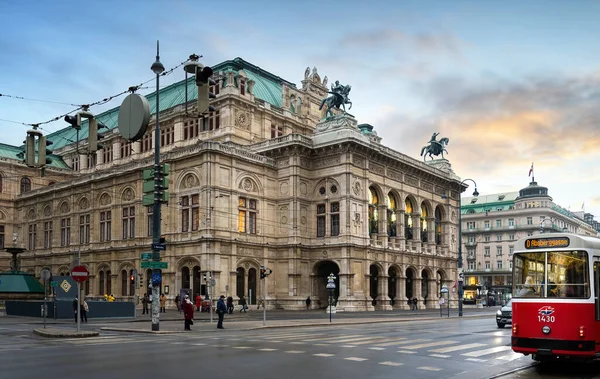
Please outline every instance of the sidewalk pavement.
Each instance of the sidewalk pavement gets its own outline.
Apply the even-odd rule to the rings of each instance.
[[[332,323],[326,310],[294,311],[268,310],[267,314],[266,325],[263,326],[263,309],[251,311],[245,314],[237,312],[225,315],[224,326],[227,330],[244,331],[271,328],[318,327],[349,325],[361,325],[377,323],[388,323],[434,321],[446,322],[450,320],[459,320],[457,310],[451,310],[450,317],[445,314],[442,318],[438,309],[411,311],[343,312],[332,314]],[[210,322],[210,315],[206,313],[195,313],[194,324],[191,332],[184,332],[183,315],[174,310],[160,314],[159,331],[152,331],[151,317],[147,314],[128,319],[92,319],[80,326],[83,332],[111,331],[117,332],[165,334],[182,333],[225,333],[216,329],[217,315],[213,313],[213,323]],[[75,323],[71,320],[47,320],[48,327],[61,332],[51,332],[69,338],[78,337],[75,330]],[[479,309],[465,309],[463,319],[493,318],[498,307]],[[8,321],[41,325],[42,321],[40,318],[10,317],[0,319],[0,325]],[[45,332],[50,329],[40,329]]]

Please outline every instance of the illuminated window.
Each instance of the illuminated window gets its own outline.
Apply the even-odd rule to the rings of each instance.
[[[238,201],[238,231],[241,233],[256,234],[256,223],[257,205],[257,201],[253,199],[248,199],[241,196]]]
[[[369,234],[378,233],[378,209],[379,203],[378,196],[376,190],[372,187],[370,187],[368,192],[369,196],[369,206],[368,210],[369,224]]]
[[[413,238],[413,224],[412,217],[413,209],[413,205],[410,199],[407,198],[405,202],[405,235],[407,240],[412,240]]]
[[[397,237],[397,220],[396,216],[397,208],[397,204],[396,199],[394,195],[390,193],[388,196],[389,203],[389,207],[387,211],[388,233],[388,237]]]

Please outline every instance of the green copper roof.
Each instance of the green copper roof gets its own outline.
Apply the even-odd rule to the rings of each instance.
[[[44,287],[33,275],[22,272],[12,272],[0,273],[0,293],[44,293]]]
[[[243,69],[248,78],[255,82],[254,89],[255,97],[269,103],[274,106],[281,107],[283,99],[283,84],[296,88],[296,85],[270,73],[238,57],[234,59],[212,66],[214,72],[225,71],[232,71],[236,72]],[[160,112],[185,103],[185,93],[186,81],[182,80],[160,89]],[[76,130],[66,127],[47,136],[48,140],[54,142],[48,149],[55,150],[76,142]],[[95,116],[102,123],[112,130],[118,126],[118,116],[119,106]],[[187,79],[188,101],[197,100],[197,87],[193,76]],[[155,113],[156,109],[155,92],[145,95],[149,103],[151,115]],[[85,140],[88,136],[88,124],[86,119],[79,133],[79,140]],[[106,129],[99,129],[101,134]]]
[[[463,197],[461,200],[461,214],[474,213],[483,213],[487,211],[509,210],[511,206],[514,206],[515,200],[519,194],[518,192],[507,192],[505,193],[500,193],[487,195],[483,195],[476,197]]]
[[[20,147],[4,144],[0,143],[0,158],[7,158],[17,160],[23,160],[16,155],[24,151],[24,146]],[[64,168],[68,168],[68,167],[61,157],[56,155],[49,155],[48,158],[51,158],[52,162],[48,165],[52,167]]]

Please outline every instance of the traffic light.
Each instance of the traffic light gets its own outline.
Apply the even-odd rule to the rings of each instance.
[[[144,179],[143,188],[143,206],[150,206],[154,204],[155,200],[161,203],[168,203],[169,196],[169,192],[165,190],[169,189],[169,180],[170,168],[169,164],[164,163],[160,165],[159,164],[157,173],[158,177],[158,183],[155,182],[155,169],[153,168],[143,170],[143,181]]]
[[[28,130],[25,142],[25,151],[18,153],[16,157],[23,159],[25,163],[28,167],[34,167],[36,168],[43,167],[52,161],[46,156],[52,153],[45,148],[53,143],[47,140],[45,136],[39,131],[34,128],[33,130]]]
[[[263,266],[261,266],[260,271],[260,279],[265,279],[267,275],[266,274],[266,268]]]
[[[216,82],[210,78],[213,73],[212,67],[197,65],[195,68],[195,79],[198,89],[198,113],[201,115],[215,110],[213,107],[209,105],[210,100],[216,98],[216,95],[210,91],[210,86],[214,86]]]
[[[130,281],[131,283],[135,283],[135,277],[134,275],[130,275]]]
[[[100,149],[102,149],[104,146],[98,142],[105,136],[97,132],[98,130],[104,128],[108,129],[106,126],[100,123],[94,118],[90,118],[88,122],[89,127],[88,130],[88,154],[94,153]]]
[[[78,112],[78,114],[71,116],[73,115],[66,115],[64,118],[65,121],[71,125],[71,127],[75,128],[76,130],[80,130],[81,128],[81,116]]]
[[[27,132],[25,152],[25,162],[28,167],[36,167],[36,158],[35,153],[36,147],[36,143],[35,139],[36,135],[35,131],[31,130]]]
[[[47,164],[49,164],[53,161],[49,158],[47,158],[47,155],[51,154],[51,151],[46,149],[46,147],[51,145],[54,143],[51,141],[47,140],[45,136],[41,135],[40,135],[38,139],[38,157],[37,162],[38,166],[42,167],[46,165]]]

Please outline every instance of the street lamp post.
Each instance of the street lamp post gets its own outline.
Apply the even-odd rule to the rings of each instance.
[[[332,317],[333,297],[333,290],[336,288],[335,281],[336,278],[332,272],[328,277],[328,282],[326,286],[326,287],[329,291],[329,306],[330,324],[332,321]]]
[[[459,192],[459,215],[458,219],[459,225],[458,231],[459,235],[458,265],[459,276],[458,281],[458,300],[459,302],[458,307],[458,311],[459,317],[463,317],[463,282],[464,278],[463,269],[462,244],[462,228],[461,195]],[[465,183],[466,181],[470,181],[474,183],[475,189],[472,196],[476,197],[479,196],[479,192],[477,190],[477,186],[476,182],[472,179],[464,179],[461,184]]]
[[[159,116],[159,77],[165,70],[164,65],[160,62],[159,53],[159,43],[157,40],[157,48],[156,61],[152,64],[151,69],[156,75],[156,82],[155,129],[154,170],[154,184],[155,188],[153,208],[153,218],[152,241],[153,245],[152,254],[152,261],[156,262],[160,262],[160,251],[153,248],[160,244],[161,222],[161,203],[156,190],[161,187],[160,164],[160,139]],[[153,267],[152,276],[152,297],[154,301],[152,303],[152,331],[159,331],[159,294],[161,279],[160,269]]]

